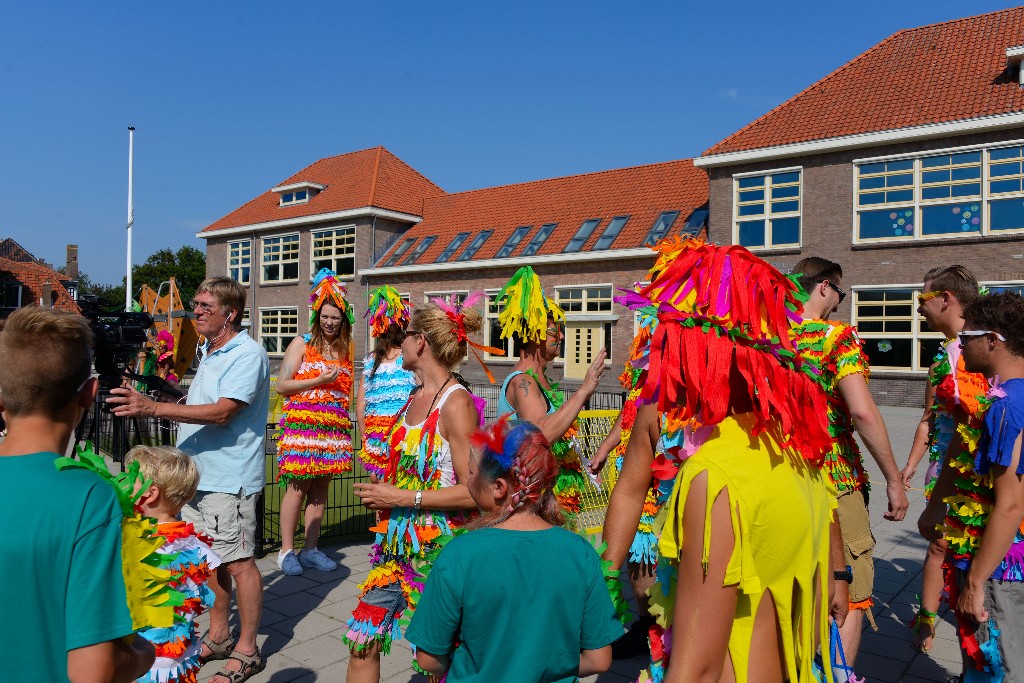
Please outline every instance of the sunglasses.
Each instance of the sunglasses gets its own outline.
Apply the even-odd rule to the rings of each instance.
[[[989,330],[968,330],[966,331],[962,331],[957,334],[957,338],[961,346],[964,346],[973,338],[979,337],[991,334],[1000,341],[1005,342],[1006,338],[1001,334],[997,332]]]
[[[917,296],[919,304],[923,304],[940,295],[946,292],[942,290],[935,290],[927,292],[921,294]]]
[[[421,334],[421,332],[414,330],[406,330],[404,334],[408,339],[408,337],[417,335]]]
[[[828,286],[839,295],[839,301],[840,305],[845,299],[848,294],[842,289],[830,281],[825,281]]]

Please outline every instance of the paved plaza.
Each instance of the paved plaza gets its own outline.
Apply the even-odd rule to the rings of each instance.
[[[341,640],[342,626],[356,603],[357,586],[369,570],[368,542],[322,548],[341,564],[337,571],[328,574],[309,570],[301,577],[282,576],[271,556],[258,561],[265,578],[266,592],[259,642],[268,663],[267,669],[251,680],[261,683],[345,681],[348,652]],[[875,614],[879,631],[865,633],[856,671],[869,681],[915,683],[923,681],[944,682],[959,673],[958,652],[949,609],[942,608],[932,653],[915,653],[910,647],[911,633],[907,626],[915,613],[926,544],[917,534],[915,520],[925,505],[921,489],[911,490],[908,520],[896,525],[881,518],[886,504],[879,470],[867,459],[875,492],[870,503],[876,542]],[[921,413],[919,409],[882,407],[899,464],[906,460],[914,430]],[[427,680],[411,671],[409,647],[405,641],[396,642],[391,655],[383,658],[381,680],[390,683],[418,682]],[[643,658],[615,662],[609,672],[583,679],[588,682],[617,683],[634,680],[644,664]],[[213,662],[202,670],[201,680],[208,680],[219,667]]]

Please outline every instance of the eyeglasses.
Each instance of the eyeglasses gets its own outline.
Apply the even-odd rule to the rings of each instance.
[[[210,313],[215,310],[216,304],[211,304],[197,300],[193,299],[190,303],[193,310],[197,309],[204,313]]]
[[[921,294],[917,296],[919,304],[923,304],[945,293],[945,290],[935,290],[927,292]]]
[[[405,334],[406,339],[407,338],[411,336],[422,334],[421,333],[420,331],[412,330],[406,330],[404,334]]]
[[[839,296],[839,301],[840,305],[845,299],[848,294],[842,289],[830,281],[825,281],[828,286],[836,292]]]
[[[958,333],[957,338],[961,346],[964,346],[973,338],[991,334],[999,341],[1005,342],[1006,338],[1001,334],[997,332],[989,330],[966,330]]]

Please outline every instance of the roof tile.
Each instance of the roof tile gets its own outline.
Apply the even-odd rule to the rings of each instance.
[[[1024,6],[898,32],[704,152],[706,156],[824,139],[1024,111],[1024,91],[1007,71],[1005,48],[1024,44]]]
[[[424,197],[444,193],[444,191],[383,147],[376,147],[320,160],[279,183],[285,185],[301,182],[310,182],[326,185],[325,189],[305,203],[282,207],[278,194],[269,190],[206,227],[202,232],[212,232],[218,230],[279,220],[334,212],[370,206],[415,215],[421,215]]]

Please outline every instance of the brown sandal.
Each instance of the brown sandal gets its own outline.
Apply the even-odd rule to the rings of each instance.
[[[258,646],[256,650],[252,655],[247,655],[234,650],[227,659],[229,660],[233,659],[241,663],[240,668],[236,671],[229,670],[224,667],[213,676],[220,676],[225,678],[231,683],[242,683],[257,674],[263,671],[266,667],[266,662],[262,659]]]
[[[211,653],[205,657],[200,656],[199,660],[200,666],[210,661],[228,659],[233,651],[234,647],[234,643],[229,642],[232,640],[230,633],[223,641],[213,641],[208,633],[202,639],[202,645],[206,646]]]

